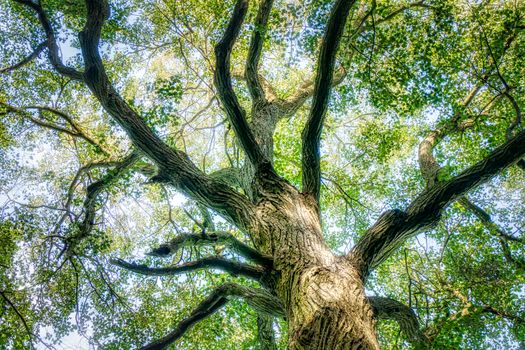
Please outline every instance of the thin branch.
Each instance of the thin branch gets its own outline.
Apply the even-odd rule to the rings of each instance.
[[[487,212],[475,204],[465,196],[463,196],[458,200],[459,204],[476,216],[490,233],[498,237],[506,260],[520,270],[525,271],[525,261],[521,259],[513,257],[509,246],[508,241],[523,243],[525,243],[525,238],[521,238],[515,237],[507,233],[495,223]]]
[[[316,77],[314,84],[314,92],[311,110],[302,135],[302,180],[303,192],[312,195],[318,201],[320,193],[321,178],[320,161],[320,140],[333,80],[333,72],[335,65],[335,56],[338,49],[343,31],[350,9],[356,0],[338,0],[334,5],[331,12],[321,46],[318,61],[318,65]]]
[[[425,9],[435,9],[437,8],[427,4],[426,5],[424,0],[423,0],[415,2],[411,3],[410,3],[395,10],[383,17],[378,19],[375,21],[375,25],[378,25],[388,21],[407,10],[410,9],[419,7]],[[360,34],[370,28],[366,26],[362,26],[358,32],[355,34]]]
[[[63,112],[53,108],[45,106],[25,106],[15,107],[0,101],[0,106],[2,106],[9,112],[15,113],[28,119],[37,125],[57,131],[65,133],[73,137],[78,137],[83,139],[105,154],[110,154],[101,145],[92,138],[76,123],[72,117]],[[40,112],[46,111],[54,114],[67,122],[71,126],[73,130],[67,129],[59,125],[54,124],[50,122],[35,118],[32,114],[25,110],[36,110]]]
[[[264,39],[267,29],[270,12],[273,4],[273,0],[262,0],[260,3],[252,34],[250,45],[247,56],[246,69],[245,74],[248,87],[254,103],[265,102],[266,100],[265,91],[259,79],[259,74],[258,69],[261,56]]]
[[[462,111],[458,109],[450,119],[445,122],[442,126],[428,133],[419,146],[418,155],[418,159],[421,173],[427,182],[427,187],[433,186],[437,181],[437,177],[440,167],[433,154],[433,149],[440,140],[451,132],[458,131],[465,128],[463,127],[459,128],[458,123],[462,115]],[[480,83],[472,88],[461,104],[461,108],[464,109],[468,107],[482,88],[483,84]],[[495,104],[490,104],[491,108]]]
[[[281,110],[282,118],[288,116],[294,115],[297,111],[308,99],[312,97],[314,93],[315,85],[313,80],[307,80],[289,97],[283,100],[278,101],[277,103]],[[336,86],[342,83],[347,74],[346,70],[342,66],[334,72],[334,77],[332,82],[332,86]]]
[[[458,201],[460,204],[474,214],[484,225],[486,227],[497,236],[509,241],[525,243],[525,238],[521,238],[515,237],[503,231],[499,226],[495,224],[491,217],[487,212],[477,205],[475,204],[465,196],[462,196]]]
[[[20,312],[18,309],[11,300],[7,297],[3,291],[0,291],[0,296],[6,301],[16,314],[22,323],[24,328],[26,331],[28,335],[31,346],[31,348],[34,348],[33,341],[32,336],[33,338],[33,333],[24,317]]]
[[[215,46],[216,64],[214,79],[220,99],[227,113],[230,122],[248,158],[257,170],[265,168],[271,169],[271,165],[269,161],[261,150],[250,128],[246,119],[246,114],[240,105],[231,83],[230,61],[231,51],[238,36],[248,8],[248,2],[245,0],[238,0],[234,8],[232,16],[221,41]]]
[[[99,180],[94,182],[87,187],[87,193],[83,205],[84,217],[82,221],[79,225],[78,230],[75,234],[67,239],[66,256],[74,251],[74,248],[84,239],[89,236],[95,224],[95,220],[98,198],[103,191],[105,191],[129,170],[140,158],[138,152],[133,152],[126,157],[104,176]]]
[[[227,232],[215,231],[210,231],[200,234],[182,234],[174,238],[169,242],[161,245],[157,248],[153,249],[148,255],[155,256],[164,257],[175,254],[180,249],[187,246],[210,245],[217,245],[217,244],[229,246],[232,250],[245,258],[263,266],[271,266],[273,262],[271,258],[260,253],[258,251],[243,243]]]
[[[255,280],[260,280],[264,273],[264,269],[259,267],[233,261],[220,257],[209,257],[182,264],[175,266],[159,268],[153,268],[142,264],[130,263],[120,259],[111,259],[110,263],[136,273],[149,276],[162,276],[175,275],[206,269],[218,269],[229,273],[235,276],[240,275],[248,277]]]
[[[59,49],[53,28],[50,21],[47,16],[39,1],[36,3],[31,0],[12,0],[30,8],[36,13],[47,38],[48,57],[52,65],[57,72],[72,79],[81,81],[83,78],[83,74],[73,68],[64,65],[61,59]]]
[[[42,51],[46,48],[47,44],[48,43],[44,41],[39,44],[29,55],[25,57],[20,61],[15,64],[2,69],[0,69],[0,74],[8,73],[24,66],[32,61],[38,57]]]

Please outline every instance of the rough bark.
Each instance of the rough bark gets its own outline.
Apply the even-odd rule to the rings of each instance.
[[[274,333],[272,318],[263,314],[259,314],[257,318],[258,336],[258,340],[260,344],[262,350],[277,350],[277,346],[275,340],[275,331]]]
[[[399,325],[401,330],[416,349],[427,349],[430,345],[430,340],[420,329],[419,322],[416,315],[411,308],[405,305],[400,302],[390,298],[373,296],[375,297],[367,297],[372,307],[375,318],[379,320],[391,320],[396,321]]]
[[[397,317],[410,338],[418,329],[412,310],[382,300],[378,304],[365,296],[364,287],[368,273],[382,262],[409,237],[437,222],[441,212],[450,202],[519,160],[525,153],[525,132],[519,133],[484,159],[448,181],[433,183],[404,210],[394,210],[384,213],[353,249],[348,257],[337,256],[328,247],[323,238],[318,203],[320,188],[320,140],[331,87],[343,78],[344,74],[334,74],[335,56],[353,0],[336,0],[331,13],[321,47],[315,80],[298,91],[287,104],[277,99],[258,72],[264,30],[253,32],[245,75],[254,101],[250,123],[238,101],[231,84],[230,55],[247,11],[247,0],[238,0],[223,37],[216,47],[215,85],[230,122],[249,161],[241,178],[249,198],[237,192],[225,183],[203,173],[189,159],[185,153],[170,147],[150,129],[138,113],[119,95],[106,74],[98,49],[102,25],[110,13],[106,0],[87,0],[87,22],[79,37],[86,71],[79,72],[62,64],[51,25],[40,5],[28,0],[14,0],[33,9],[37,14],[46,34],[50,61],[58,72],[77,80],[84,81],[102,106],[125,131],[136,148],[153,161],[159,171],[155,178],[176,187],[201,205],[216,211],[249,235],[253,243],[253,248],[223,234],[181,236],[152,252],[157,256],[171,254],[185,244],[202,244],[227,243],[235,253],[249,260],[250,264],[217,257],[209,257],[175,266],[154,268],[115,259],[113,264],[147,276],[185,273],[205,268],[219,269],[234,274],[242,274],[260,282],[263,288],[257,289],[229,284],[219,287],[166,336],[148,345],[143,349],[164,349],[182,336],[191,326],[219,309],[231,298],[242,298],[261,315],[259,324],[260,336],[271,349],[271,317],[285,317],[289,325],[289,350],[379,349],[374,329],[376,317]],[[302,137],[303,194],[273,172],[273,133],[279,119],[296,111],[311,96],[312,106]],[[272,1],[262,0],[255,23],[265,29]],[[425,155],[443,133],[430,136],[420,151]],[[429,168],[428,177],[434,179],[436,171],[432,158],[420,160]],[[97,191],[96,185],[88,195],[85,207],[92,207]],[[422,1],[395,11],[382,19],[386,20],[409,7],[425,7]],[[354,33],[363,32],[365,16]],[[87,223],[91,223],[94,215],[86,216]]]
[[[321,180],[320,157],[320,139],[326,113],[333,80],[333,73],[335,65],[335,58],[348,15],[355,0],[337,0],[333,7],[327,25],[319,55],[317,73],[314,85],[314,92],[311,110],[306,124],[302,134],[302,179],[303,191],[313,196],[317,203],[319,200],[320,184]]]
[[[285,193],[276,195],[261,202],[258,207],[259,226],[257,232],[256,247],[265,253],[274,256],[273,269],[275,277],[275,293],[283,303],[289,327],[289,349],[377,349],[378,345],[375,336],[372,311],[365,297],[363,282],[356,267],[350,264],[346,259],[336,256],[326,245],[323,239],[318,215],[311,196],[305,196],[289,186]]]

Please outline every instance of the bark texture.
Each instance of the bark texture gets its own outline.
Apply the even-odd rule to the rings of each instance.
[[[85,66],[83,73],[61,63],[53,28],[40,4],[27,0],[13,0],[28,7],[36,13],[46,35],[46,46],[51,63],[58,72],[70,78],[84,82],[104,109],[126,132],[137,151],[116,167],[116,174],[127,171],[139,157],[148,157],[158,170],[155,180],[175,187],[203,207],[213,210],[249,236],[250,245],[222,232],[183,234],[150,252],[155,257],[169,256],[184,246],[223,244],[244,260],[240,262],[220,256],[206,257],[174,266],[155,268],[114,259],[114,265],[145,275],[177,274],[208,268],[246,276],[259,282],[262,288],[250,288],[229,283],[218,287],[186,318],[164,337],[147,345],[142,349],[166,349],[197,322],[217,311],[232,298],[242,299],[258,313],[259,340],[264,349],[275,349],[272,318],[283,317],[288,323],[288,348],[292,350],[379,349],[374,327],[376,319],[395,319],[413,342],[425,345],[426,340],[419,330],[416,317],[410,308],[390,299],[366,296],[364,287],[369,273],[386,259],[407,239],[436,223],[446,206],[508,167],[519,162],[525,154],[525,131],[509,133],[507,142],[494,150],[488,156],[448,181],[438,181],[439,165],[431,153],[433,148],[447,133],[470,124],[458,124],[460,117],[454,116],[453,123],[430,133],[420,145],[419,161],[428,186],[405,210],[395,209],[385,212],[357,243],[348,256],[339,256],[330,250],[323,237],[319,205],[321,182],[320,143],[331,87],[344,79],[344,70],[334,73],[337,52],[354,0],[338,0],[334,2],[320,48],[315,79],[306,82],[287,100],[280,99],[258,70],[273,0],[260,1],[244,73],[230,72],[230,56],[248,10],[248,0],[238,0],[223,36],[215,48],[216,62],[214,80],[219,98],[247,160],[242,169],[224,169],[214,175],[205,174],[182,151],[171,148],[149,127],[141,116],[120,96],[107,75],[98,49],[102,27],[109,14],[109,6],[106,0],[86,0],[87,22],[79,37]],[[302,136],[302,192],[280,177],[273,168],[273,135],[278,122],[297,111],[312,96],[312,104]],[[91,185],[86,199],[83,236],[89,234],[95,215],[96,197],[104,186],[115,180],[113,174]],[[251,119],[240,105],[232,85],[232,75],[246,80],[252,100]],[[354,19],[351,39],[369,28],[364,25],[375,7]],[[425,7],[422,1],[394,11],[378,20],[377,25],[410,7]],[[45,48],[43,43],[18,65],[23,65],[36,57]],[[477,85],[464,101],[466,107],[481,89]],[[220,175],[225,175],[237,181],[223,181]]]

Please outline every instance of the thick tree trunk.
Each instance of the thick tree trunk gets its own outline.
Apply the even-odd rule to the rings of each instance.
[[[277,194],[260,204],[258,216],[261,224],[257,241],[258,248],[274,257],[275,285],[275,292],[284,305],[289,327],[289,349],[317,349],[321,350],[340,349],[379,349],[374,328],[373,312],[365,296],[363,283],[358,271],[347,259],[333,254],[323,241],[319,216],[312,196],[306,196],[289,187],[284,194]]]
[[[289,349],[379,349],[376,338],[372,316],[372,311],[365,298],[363,285],[355,269],[335,261],[332,266],[322,265],[307,266],[292,273],[287,281],[283,281],[283,285],[288,284],[291,297],[287,312],[289,319]]]

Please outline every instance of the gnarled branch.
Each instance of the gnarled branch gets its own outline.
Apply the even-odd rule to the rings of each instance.
[[[102,26],[109,13],[109,8],[106,0],[86,0],[88,18],[84,29],[79,35],[85,66],[84,80],[104,108],[125,130],[136,147],[140,150],[157,165],[161,177],[200,203],[213,209],[243,229],[247,228],[251,223],[249,212],[252,206],[248,199],[222,183],[215,181],[206,175],[195,166],[184,152],[172,149],[164,142],[147,126],[145,122],[123,99],[111,84],[103,66],[98,48]]]
[[[261,56],[264,38],[267,28],[270,12],[273,4],[273,0],[262,0],[260,3],[248,52],[246,66],[245,74],[248,88],[252,97],[254,103],[262,102],[266,102],[265,90],[259,79],[258,69]]]
[[[207,298],[203,300],[193,312],[189,316],[178,323],[174,330],[165,336],[141,348],[140,350],[163,350],[180,338],[193,326],[198,322],[204,319],[214,313],[226,304],[228,300],[227,300],[225,291],[220,287],[214,290]]]
[[[142,264],[130,263],[120,259],[111,259],[111,263],[115,265],[126,269],[133,272],[149,276],[164,276],[181,274],[206,269],[218,269],[229,273],[235,276],[240,275],[256,280],[260,280],[264,273],[264,269],[259,267],[233,261],[220,257],[208,257],[175,266],[158,268],[153,268]]]
[[[97,208],[97,202],[99,195],[114,183],[130,169],[139,159],[139,155],[136,151],[132,153],[116,164],[115,168],[110,171],[99,180],[94,182],[87,187],[87,193],[83,205],[84,217],[82,221],[79,225],[78,230],[73,236],[67,238],[66,255],[73,252],[76,246],[84,239],[89,236],[95,224],[95,219]]]
[[[227,232],[214,231],[198,234],[183,234],[176,237],[170,241],[152,250],[148,255],[164,257],[174,254],[181,248],[186,246],[209,245],[214,245],[219,244],[229,246],[234,252],[255,263],[265,266],[271,266],[273,262],[271,258],[260,253],[255,249],[243,243]]]
[[[204,300],[199,305],[191,314],[190,316],[184,319],[176,326],[174,330],[164,337],[149,344],[141,348],[141,350],[158,350],[165,349],[183,336],[185,332],[198,322],[212,314],[226,304],[229,298],[241,298],[259,313],[266,315],[270,315],[282,317],[283,313],[282,305],[278,299],[263,289],[257,289],[243,286],[232,283],[228,283],[218,287]]]
[[[485,158],[451,179],[447,181],[438,183],[422,192],[408,207],[406,211],[394,210],[384,213],[353,248],[349,256],[361,269],[363,278],[367,277],[370,271],[376,267],[386,259],[407,239],[415,235],[421,230],[437,223],[444,208],[453,201],[475,187],[485,182],[506,168],[514,164],[525,155],[525,131],[522,131],[510,140],[494,150]]]
[[[371,306],[374,314],[374,318],[381,320],[391,320],[396,321],[399,325],[401,330],[410,342],[414,345],[416,349],[427,349],[430,345],[430,340],[420,329],[418,320],[416,315],[411,308],[396,300],[390,298],[374,296],[366,297]]]
[[[319,55],[317,72],[314,87],[313,101],[309,116],[302,134],[302,180],[303,192],[310,194],[318,201],[320,193],[321,176],[320,165],[320,140],[333,80],[333,72],[335,65],[335,57],[350,9],[356,0],[338,0],[334,5],[331,12],[321,46]]]
[[[230,61],[231,51],[240,31],[241,26],[247,12],[248,4],[247,0],[238,0],[235,6],[231,19],[221,40],[215,47],[216,65],[214,79],[220,99],[227,113],[230,122],[240,143],[248,158],[257,170],[272,166],[261,150],[246,119],[246,114],[240,105],[231,83]]]
[[[14,1],[30,8],[35,11],[42,27],[46,35],[47,39],[48,56],[52,65],[57,72],[74,80],[82,80],[83,76],[82,73],[74,69],[63,64],[61,59],[58,45],[56,39],[55,34],[50,21],[47,16],[39,1],[36,3],[30,0],[14,0]]]

